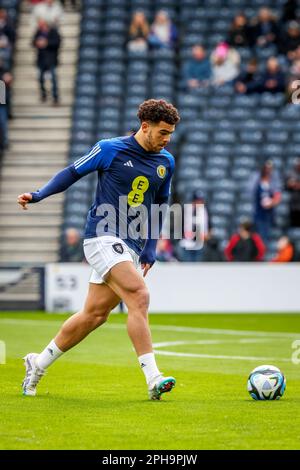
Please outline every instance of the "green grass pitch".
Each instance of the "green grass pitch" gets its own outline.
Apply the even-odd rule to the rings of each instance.
[[[291,344],[300,337],[300,315],[279,314],[275,315],[150,315],[150,323],[159,367],[166,375],[174,375],[177,380],[176,388],[160,402],[148,402],[144,377],[139,367],[125,328],[126,315],[112,314],[108,323],[94,332],[78,346],[67,353],[49,369],[39,386],[37,397],[22,397],[20,386],[24,375],[22,356],[29,352],[40,352],[53,337],[66,316],[37,313],[11,313],[1,312],[0,317],[0,340],[5,341],[7,352],[6,364],[0,365],[0,449],[7,449],[257,449],[300,449],[300,364],[293,363],[292,354],[299,360],[300,356]],[[249,372],[260,364],[272,364],[281,368],[287,379],[287,388],[283,398],[277,401],[256,402],[247,394],[246,385]]]

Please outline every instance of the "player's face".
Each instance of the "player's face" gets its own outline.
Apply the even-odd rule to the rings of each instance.
[[[162,121],[157,124],[149,124],[146,133],[146,140],[147,146],[150,151],[158,152],[162,150],[169,143],[171,136],[175,129],[175,125],[171,125]]]

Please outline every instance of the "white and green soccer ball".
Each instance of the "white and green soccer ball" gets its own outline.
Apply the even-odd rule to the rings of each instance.
[[[253,399],[258,400],[276,400],[280,398],[284,393],[286,386],[286,380],[282,372],[276,367],[272,365],[263,365],[255,368],[250,374],[248,380],[247,387],[248,391]]]

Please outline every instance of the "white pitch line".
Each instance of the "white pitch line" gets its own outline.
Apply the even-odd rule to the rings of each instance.
[[[269,332],[249,330],[212,329],[195,327],[185,327],[170,325],[150,325],[151,330],[164,331],[168,331],[207,334],[218,335],[241,336],[279,337],[284,338],[300,338],[300,333],[280,332]],[[61,317],[52,321],[44,320],[14,319],[0,318],[0,324],[32,326],[51,326],[58,322],[61,324],[62,320]],[[127,326],[123,324],[111,324],[107,323],[104,328],[115,329],[123,329]]]
[[[157,347],[157,348],[169,346],[175,346],[191,344],[220,344],[226,341],[222,340],[200,340],[198,341],[171,341],[156,343],[153,344],[153,347]]]
[[[213,329],[193,327],[182,327],[167,325],[169,326],[159,325],[150,325],[150,329],[156,329],[162,331],[172,331],[185,332],[207,334],[219,335],[242,336],[259,336],[263,337],[267,336],[274,337],[292,338],[296,337],[300,338],[300,333],[278,332],[269,332],[250,330],[240,330],[218,329]]]
[[[247,339],[249,338],[245,339],[235,339],[229,340],[231,339],[209,340],[184,341],[171,341],[155,343],[154,342],[153,347],[158,347],[177,346],[195,344],[199,345],[203,345],[228,344],[232,344],[230,343],[239,344],[243,344],[247,343],[251,344],[256,343],[269,342],[273,340],[271,338],[265,339],[257,338],[253,338]]]
[[[152,330],[164,331],[185,332],[204,334],[223,335],[236,336],[257,336],[273,338],[291,338],[300,337],[300,333],[274,332],[269,332],[242,330],[209,329],[205,328],[181,327],[170,325],[151,325]],[[180,353],[169,351],[162,351],[158,349],[154,351],[158,355],[201,358],[213,359],[246,360],[277,361],[290,362],[290,359],[244,356],[237,356],[215,355],[191,353]],[[51,321],[44,320],[14,319],[0,318],[0,324],[12,325],[35,326],[46,326],[44,327],[54,326],[57,322],[62,323],[61,317]],[[170,342],[156,343],[152,346],[155,348],[170,346],[190,344],[218,344],[226,342],[230,342],[230,340],[199,340],[194,342],[178,341]],[[126,325],[122,324],[107,324],[104,328],[113,329],[125,329]],[[261,342],[262,339],[253,338],[236,340],[240,343],[253,342]]]
[[[227,343],[232,341],[225,340],[211,341],[173,341],[157,343],[154,343],[153,346],[155,354],[169,356],[183,357],[204,358],[215,359],[238,360],[250,360],[273,361],[277,361],[290,362],[290,359],[282,358],[275,358],[251,356],[238,356],[216,355],[207,354],[191,353],[182,353],[170,351],[162,351],[159,349],[154,349],[157,348],[172,346],[184,345],[199,344],[222,344]],[[251,341],[253,343],[262,341],[259,339],[252,338]],[[241,339],[236,342],[241,343],[244,341]]]
[[[291,360],[292,359],[280,358],[276,358],[249,356],[236,356],[214,355],[203,354],[189,353],[179,353],[168,351],[154,350],[154,353],[158,355],[172,356],[183,357],[204,358],[209,359],[214,359],[237,360],[247,360],[254,361],[258,360],[263,361],[275,361],[290,362]]]

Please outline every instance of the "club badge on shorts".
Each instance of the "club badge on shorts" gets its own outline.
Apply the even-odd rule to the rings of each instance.
[[[163,179],[165,177],[166,173],[166,167],[163,165],[159,165],[157,168],[157,175],[161,178]]]
[[[112,245],[113,251],[114,251],[118,254],[123,254],[124,250],[124,248],[122,244],[120,243],[116,243]]]

